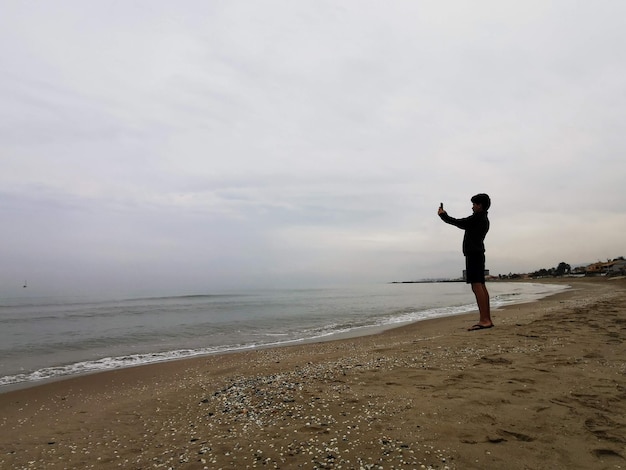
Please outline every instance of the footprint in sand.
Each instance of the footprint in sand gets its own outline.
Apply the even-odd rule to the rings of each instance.
[[[623,427],[621,424],[602,414],[598,414],[593,418],[587,419],[584,424],[586,429],[593,434],[597,438],[601,440],[622,444],[626,444],[626,441],[618,430]]]
[[[594,449],[592,452],[598,459],[603,460],[626,460],[621,454],[611,449]]]

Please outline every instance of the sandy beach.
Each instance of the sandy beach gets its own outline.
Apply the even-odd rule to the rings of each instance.
[[[573,288],[537,302],[510,306],[493,312],[496,328],[468,333],[465,329],[475,323],[476,313],[422,322],[365,337],[169,362],[84,376],[0,394],[0,469],[73,469],[77,468],[170,469],[268,468],[371,469],[426,468],[447,469],[626,469],[626,279],[552,279]]]

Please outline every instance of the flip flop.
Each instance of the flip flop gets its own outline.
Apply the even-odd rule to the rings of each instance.
[[[469,327],[467,331],[476,331],[485,329],[489,329],[494,327],[494,325],[492,324],[488,326],[484,326],[479,324],[475,324],[477,325],[473,325],[470,329]]]

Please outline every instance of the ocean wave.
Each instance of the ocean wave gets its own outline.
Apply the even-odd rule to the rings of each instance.
[[[71,376],[117,369],[192,357],[252,348],[256,346],[249,345],[247,346],[235,346],[223,348],[185,349],[156,353],[127,355],[116,357],[108,357],[91,361],[83,361],[66,365],[42,368],[33,372],[16,374],[0,377],[0,387],[28,382],[36,382],[44,380],[56,379]]]
[[[322,341],[343,334],[359,335],[368,334],[367,328],[385,329],[427,319],[462,314],[477,310],[472,297],[463,291],[464,298],[454,297],[454,302],[466,302],[459,305],[433,306],[448,301],[446,295],[450,292],[455,295],[457,290],[445,285],[440,294],[428,296],[420,289],[404,290],[405,297],[388,310],[388,299],[396,299],[398,292],[385,290],[371,301],[360,295],[348,296],[339,303],[328,301],[330,293],[321,290],[319,299],[292,296],[272,298],[268,308],[264,297],[251,306],[245,304],[246,316],[234,317],[226,310],[217,318],[205,319],[199,310],[186,324],[179,319],[171,325],[166,322],[157,326],[145,320],[116,324],[114,329],[76,327],[72,322],[60,323],[65,329],[58,328],[47,337],[48,326],[35,321],[38,311],[26,320],[44,329],[29,342],[21,341],[7,342],[10,354],[3,357],[5,376],[0,377],[0,387],[22,384],[191,357],[264,347],[280,346],[308,341]],[[512,303],[535,300],[565,287],[526,285],[518,284],[492,296],[492,307],[496,308]],[[175,308],[191,303],[195,299],[217,296],[194,295],[186,296],[153,298],[151,313],[167,311],[175,316],[183,311]],[[115,310],[119,304],[109,302],[82,313],[105,314]],[[123,305],[126,318],[134,318],[133,310],[149,303],[139,302],[134,305]],[[279,314],[278,305],[296,306],[295,310]],[[238,313],[242,304],[237,300],[231,304],[233,312]],[[256,306],[266,311],[276,311],[274,316],[257,313]],[[75,359],[73,363],[61,364],[69,357]],[[76,312],[66,312],[65,322]],[[172,304],[157,299],[176,299]],[[168,320],[159,313],[155,318]],[[201,301],[197,309],[206,309]],[[193,299],[188,302],[179,299]]]

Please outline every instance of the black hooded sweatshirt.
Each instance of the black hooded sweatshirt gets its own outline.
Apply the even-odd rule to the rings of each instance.
[[[474,212],[470,217],[459,219],[452,218],[445,212],[440,214],[440,218],[447,223],[455,226],[465,231],[462,248],[465,255],[485,252],[484,240],[486,235],[489,230],[490,224],[487,211]]]

